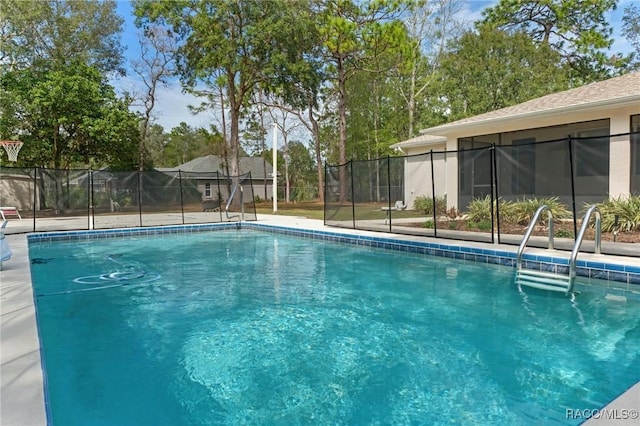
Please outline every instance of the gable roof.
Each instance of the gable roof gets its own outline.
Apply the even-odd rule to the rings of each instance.
[[[200,172],[220,172],[224,173],[224,162],[222,157],[214,155],[209,155],[196,158],[176,167],[170,168],[158,168],[159,171],[165,171]],[[240,157],[239,162],[240,170],[240,174],[251,172],[251,179],[264,179],[263,157]],[[272,172],[272,165],[266,160],[266,166],[267,178]]]
[[[432,145],[440,145],[446,143],[447,138],[443,136],[437,136],[429,134],[422,134],[415,137],[398,143],[392,144],[390,148],[409,148],[418,146],[422,147]]]
[[[550,116],[569,112],[584,111],[611,106],[640,105],[640,71],[631,73],[560,92],[551,94],[516,105],[470,117],[427,129],[422,132],[434,135],[444,135],[456,130],[461,130],[482,124],[498,123],[525,118],[534,118]]]

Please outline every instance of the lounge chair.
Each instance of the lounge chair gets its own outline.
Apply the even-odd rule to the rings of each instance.
[[[12,206],[7,206],[3,207],[0,207],[0,217],[1,215],[3,221],[6,220],[7,215],[8,216],[17,216],[21,221],[21,216],[17,208]]]
[[[387,206],[381,207],[381,211],[386,211],[386,213],[385,226],[390,221],[391,217],[391,211],[395,211],[404,210],[408,207],[407,206],[403,201],[399,200],[392,206],[391,207]]]

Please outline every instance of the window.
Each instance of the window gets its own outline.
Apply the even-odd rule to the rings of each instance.
[[[211,184],[209,183],[205,183],[205,197],[211,197]]]
[[[574,160],[575,164],[576,176],[580,177],[597,176],[609,176],[609,144],[608,129],[598,129],[596,130],[584,131],[578,132],[577,139],[574,144],[575,154]]]
[[[513,166],[515,169],[512,173],[512,193],[518,195],[531,194],[535,194],[535,179],[536,175],[535,170],[535,138],[527,138],[512,141],[513,147],[512,151],[513,159]]]

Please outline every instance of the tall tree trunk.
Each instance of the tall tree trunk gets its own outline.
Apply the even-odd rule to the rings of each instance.
[[[324,168],[322,162],[319,126],[313,115],[313,103],[311,99],[309,99],[309,105],[308,112],[309,120],[312,126],[312,131],[314,142],[316,162],[318,181],[318,198],[321,203],[324,203]]]
[[[233,183],[232,188],[236,188],[240,181],[239,176],[240,172],[239,165],[239,133],[240,111],[242,105],[243,93],[236,90],[235,79],[235,73],[229,72],[227,81],[231,114],[229,151],[230,159],[230,173]],[[239,210],[240,206],[239,189],[230,203],[234,210]]]
[[[339,134],[338,149],[339,147],[339,162],[341,166],[339,168],[339,198],[340,204],[346,200],[347,185],[346,178],[346,170],[344,166],[346,163],[346,114],[347,107],[346,102],[346,71],[344,68],[344,61],[341,57],[337,62],[338,84],[338,88]]]
[[[268,198],[267,187],[267,174],[266,159],[265,155],[266,151],[266,133],[264,125],[264,114],[263,97],[263,93],[261,89],[259,93],[260,103],[260,121],[261,139],[262,161],[263,166],[264,186],[264,199],[266,202]]]
[[[408,103],[407,105],[408,109],[408,133],[407,137],[411,139],[414,135],[414,121],[416,98],[416,90],[417,68],[415,63],[414,63],[411,70],[410,85],[410,89]]]

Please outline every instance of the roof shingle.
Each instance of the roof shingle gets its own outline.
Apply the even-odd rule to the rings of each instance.
[[[640,71],[601,81],[534,99],[523,103],[463,119],[424,130],[423,133],[438,134],[443,134],[453,129],[478,123],[525,117],[529,115],[544,114],[556,114],[564,111],[616,103],[621,104],[625,103],[640,102]]]

